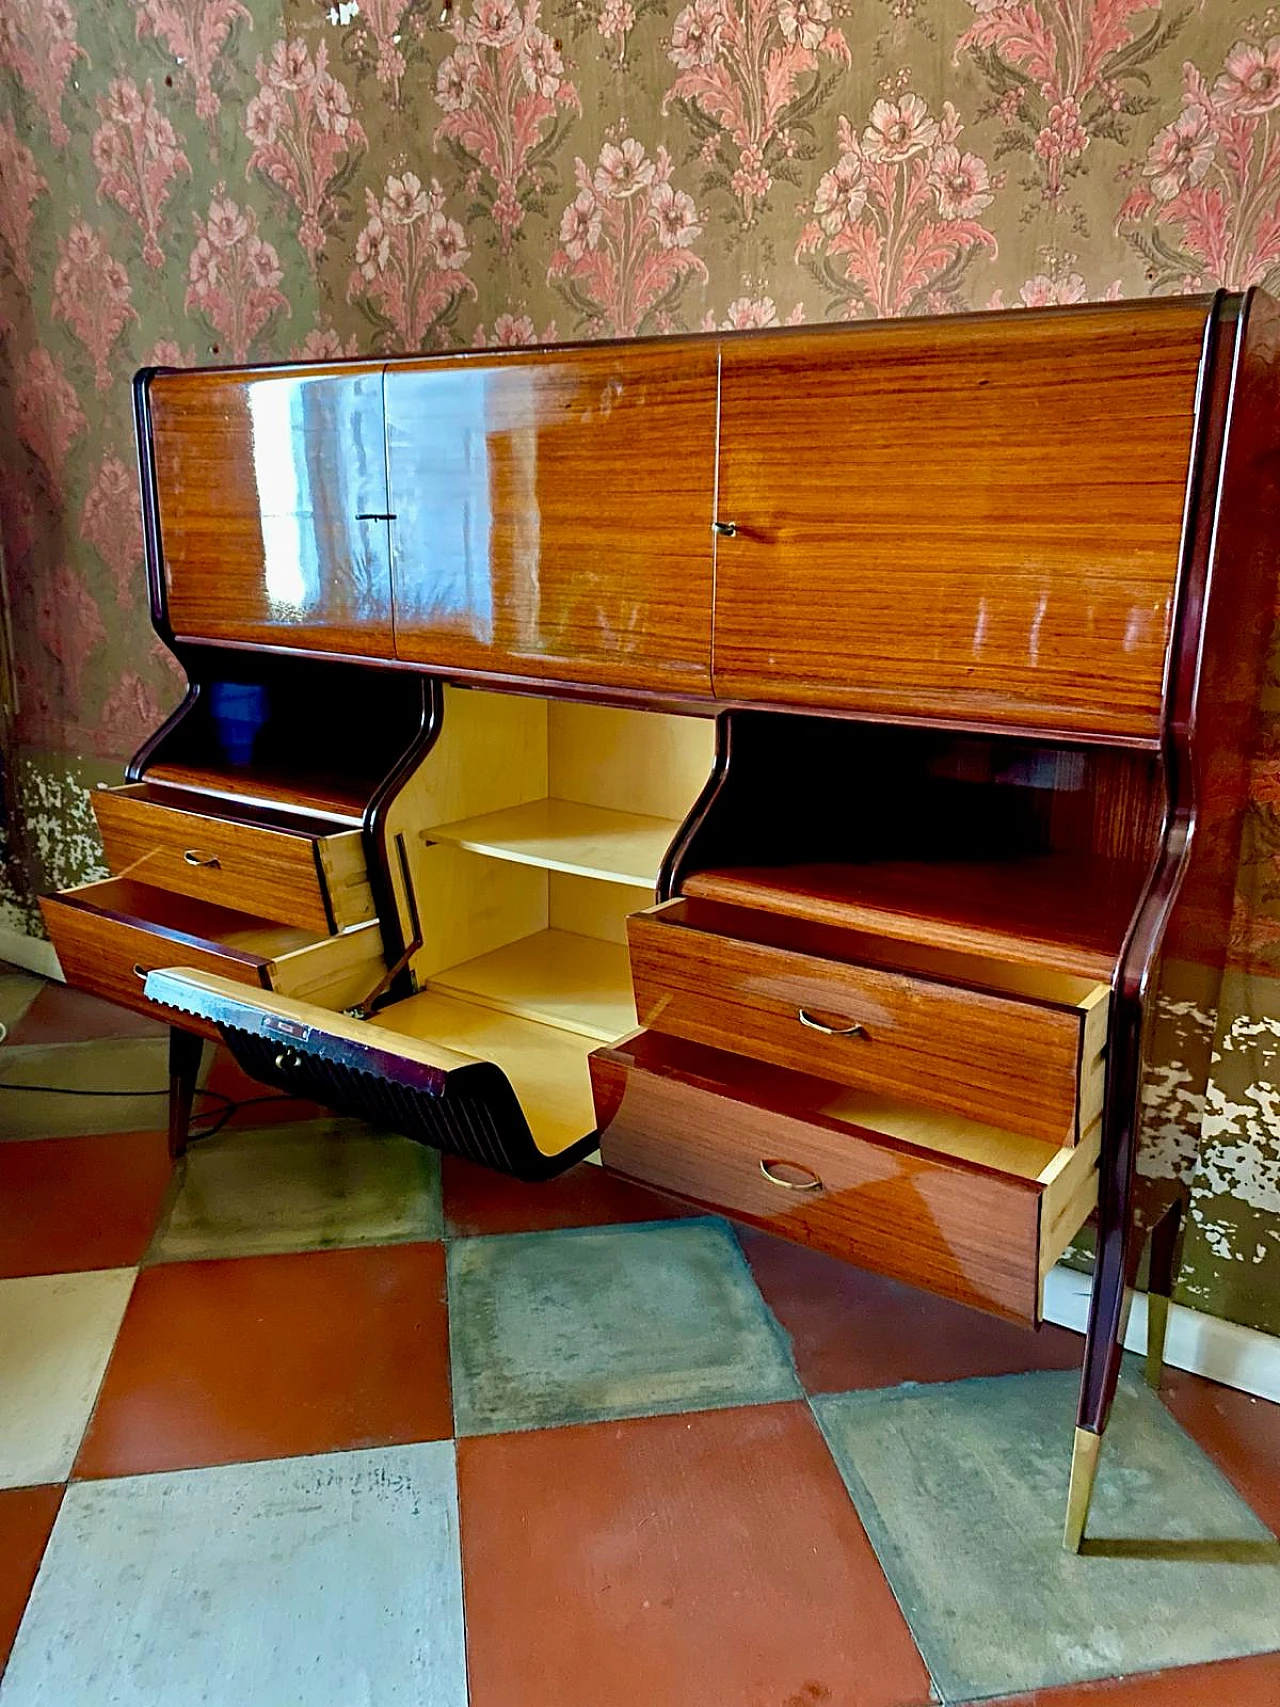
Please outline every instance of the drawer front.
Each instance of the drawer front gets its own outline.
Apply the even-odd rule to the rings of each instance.
[[[1055,1144],[1073,1144],[1096,1110],[1078,1109],[1082,1028],[1079,1011],[980,993],[959,987],[688,929],[653,915],[634,915],[627,923],[639,1024],[645,1027],[824,1078],[951,1111]],[[1091,1074],[1086,1091],[1091,1103],[1101,1093],[1100,1080]]]
[[[262,987],[266,980],[266,963],[256,957],[236,953],[214,944],[199,949],[150,930],[139,922],[112,918],[75,900],[55,896],[41,899],[43,917],[68,984],[169,1024],[176,1018],[147,999],[143,992],[144,977],[152,970],[177,964],[219,974],[240,983]],[[183,1027],[214,1037],[217,1031],[204,1021],[193,1019]]]
[[[374,912],[359,830],[340,831],[330,836],[315,836],[188,812],[141,796],[132,788],[98,792],[91,797],[111,869],[160,888],[327,934],[370,919]]]
[[[590,1058],[604,1164],[612,1171],[908,1283],[1014,1320],[1036,1320],[1040,1294],[1039,1228],[1040,1190],[1035,1183],[859,1135],[856,1129],[767,1106],[708,1071],[646,1062],[644,1037],[625,1048],[596,1050]]]

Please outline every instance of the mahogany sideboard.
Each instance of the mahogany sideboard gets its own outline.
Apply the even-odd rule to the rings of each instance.
[[[1273,611],[1279,443],[1276,303],[1255,292],[942,319],[259,369],[143,372],[134,385],[152,619],[191,683],[182,705],[95,803],[112,877],[48,898],[45,918],[69,980],[171,1024],[171,1147],[183,1148],[203,1039],[218,1034],[256,1078],[533,1180],[595,1153],[620,1174],[1010,1319],[1038,1322],[1046,1274],[1096,1209],[1097,1249],[1065,1538],[1078,1549],[1120,1360],[1124,1311],[1149,1244],[1150,1377],[1158,1382],[1186,1183],[1138,1166],[1142,1098],[1163,1003],[1212,999],[1227,940],[1257,684]]]

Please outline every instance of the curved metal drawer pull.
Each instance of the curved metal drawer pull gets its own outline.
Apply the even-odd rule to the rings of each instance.
[[[823,1183],[820,1177],[807,1167],[777,1158],[760,1160],[760,1171],[769,1182],[781,1188],[794,1191],[819,1191],[823,1189]],[[784,1167],[793,1169],[798,1172],[810,1175],[809,1179],[801,1181],[789,1180],[779,1176],[771,1170],[777,1167]]]
[[[144,982],[149,974],[148,969],[143,967],[140,963],[134,963],[132,970],[135,976]]]
[[[298,1053],[290,1051],[282,1051],[274,1057],[273,1065],[276,1069],[281,1071],[299,1068],[303,1063],[303,1059]]]
[[[186,849],[183,854],[184,861],[189,865],[195,867],[220,868],[220,859],[214,855],[204,854],[195,849]]]
[[[817,1019],[802,1007],[797,1010],[797,1018],[803,1026],[829,1036],[853,1036],[869,1039],[869,1034],[864,1026],[858,1023],[842,1028],[831,1026]]]

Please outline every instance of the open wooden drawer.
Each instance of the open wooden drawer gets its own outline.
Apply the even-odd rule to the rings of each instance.
[[[314,1004],[244,987],[224,976],[179,964],[146,977],[145,998],[173,1024],[217,1032],[250,1076],[295,1094],[384,1125],[436,1147],[531,1181],[551,1177],[596,1148],[586,1044],[556,1029],[428,992],[394,1003],[367,1020],[328,1011]]]
[[[1109,994],[1108,984],[1055,970],[1006,962],[999,958],[877,938],[871,934],[699,899],[676,899],[629,918],[628,941],[639,1023],[652,1030],[994,1125],[1055,1145],[1076,1145],[1101,1113]]]
[[[172,1019],[152,1004],[143,990],[149,972],[178,962],[221,974],[226,979],[307,999],[325,1007],[340,1008],[363,1001],[377,985],[384,966],[381,936],[375,921],[337,935],[325,936],[156,888],[130,878],[116,877],[41,899],[45,922],[68,982],[157,1018]],[[213,1035],[211,1026],[189,1027]]]
[[[617,1046],[596,1049],[591,1064],[603,1161],[610,1170],[925,1289],[1011,1319],[1034,1322],[1040,1319],[1044,1278],[1096,1204],[1100,1122],[1095,1122],[1073,1149],[1054,1145],[645,1031]]]
[[[322,933],[333,933],[372,919],[375,915],[360,830],[313,815],[239,807],[187,791],[149,781],[94,793],[91,798],[111,870],[156,887]]]

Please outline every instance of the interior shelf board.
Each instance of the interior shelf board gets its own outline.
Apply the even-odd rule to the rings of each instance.
[[[626,946],[549,928],[431,976],[430,988],[497,1011],[548,1024],[595,1041],[613,1042],[637,1025]]]
[[[558,1154],[593,1131],[596,1124],[588,1064],[590,1041],[578,1034],[430,990],[380,1010],[374,1022],[379,1029],[415,1037],[497,1065],[506,1075],[515,1090],[539,1149],[546,1155]]]
[[[427,842],[446,842],[480,854],[555,871],[653,890],[661,863],[680,825],[677,820],[622,812],[554,798],[543,798],[515,807],[435,827],[423,832]]]
[[[905,861],[732,868],[696,873],[683,883],[685,894],[937,948],[997,956],[1014,963],[1046,967],[1085,978],[1110,980],[1141,888],[1142,874],[1136,867],[1087,855],[1048,854],[1005,861]]]

